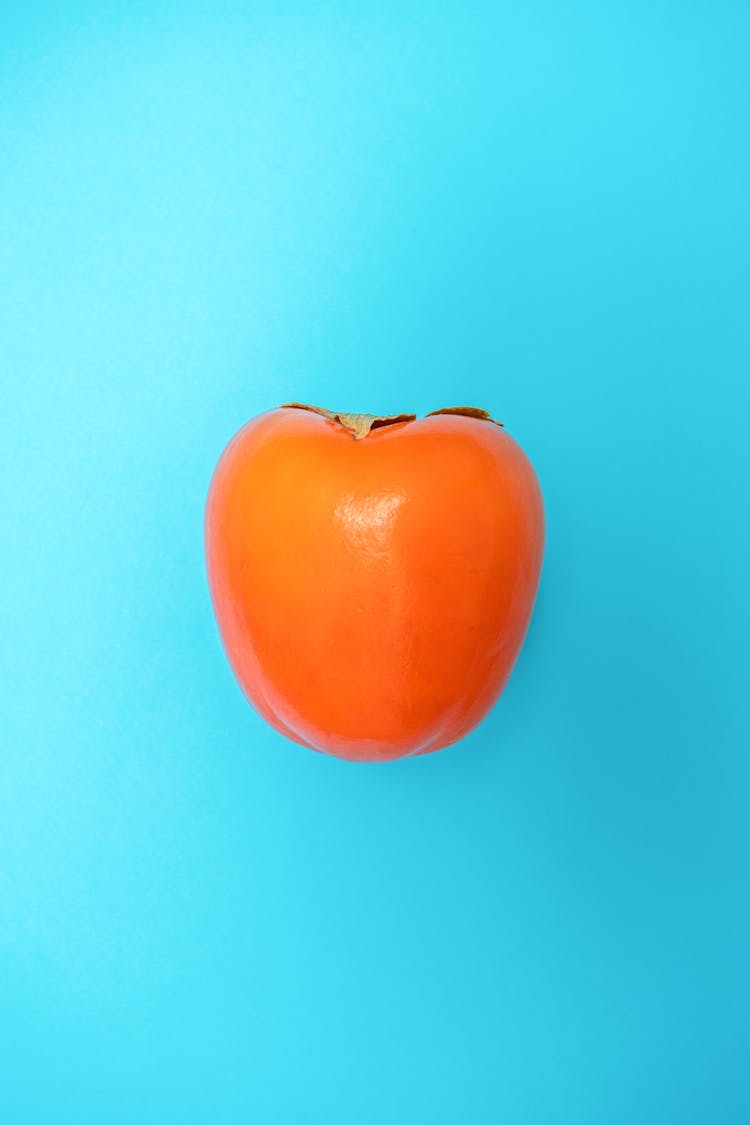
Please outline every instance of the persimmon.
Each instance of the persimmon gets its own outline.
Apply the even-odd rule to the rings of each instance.
[[[206,507],[205,540],[209,587],[224,648],[241,687],[258,712],[282,735],[315,750],[356,761],[384,761],[438,750],[461,739],[482,720],[503,691],[526,634],[537,591],[544,546],[543,502],[534,469],[518,444],[483,409],[455,406],[425,416],[346,414],[290,402],[253,418],[236,434],[222,454],[210,484]]]

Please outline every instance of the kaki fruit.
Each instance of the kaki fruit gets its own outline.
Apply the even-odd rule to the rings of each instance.
[[[451,407],[424,416],[349,414],[289,402],[253,418],[232,439],[219,460],[209,488],[205,520],[205,545],[209,588],[224,648],[240,685],[258,712],[281,734],[311,749],[357,761],[383,761],[440,750],[462,738],[483,719],[503,690],[523,642],[536,597],[544,546],[543,502],[534,469],[518,444],[483,409]]]

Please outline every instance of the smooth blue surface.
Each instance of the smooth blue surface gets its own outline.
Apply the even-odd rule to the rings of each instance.
[[[0,1119],[4,1125],[358,1125],[747,1123],[750,1119],[750,995],[747,465],[750,359],[750,11],[745,3],[423,5],[399,3],[10,6],[0,34],[0,559]],[[537,614],[508,691],[485,725],[452,751],[387,767],[358,767],[310,754],[270,732],[242,699],[220,650],[203,576],[202,507],[211,471],[227,439],[252,414],[292,398],[350,410],[399,411],[473,402],[500,416],[537,465],[548,510],[548,548]]]

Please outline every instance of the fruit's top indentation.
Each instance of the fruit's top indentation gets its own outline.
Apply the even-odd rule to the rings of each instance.
[[[296,402],[283,403],[281,408],[295,408],[313,412],[343,426],[350,431],[355,441],[366,437],[374,428],[380,428],[402,422],[416,421],[416,414],[405,413],[383,416],[361,413],[345,413],[332,411],[322,407]],[[491,423],[501,427],[502,423],[491,417],[487,411],[481,408],[466,406],[457,406],[444,408],[429,412],[426,417],[444,414],[460,415]]]

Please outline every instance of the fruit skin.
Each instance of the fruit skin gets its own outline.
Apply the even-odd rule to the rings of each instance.
[[[380,425],[357,440],[337,417],[296,406],[271,409],[248,422],[232,439],[219,460],[208,493],[205,522],[206,561],[210,591],[223,644],[238,681],[255,709],[281,734],[315,750],[356,761],[383,761],[439,750],[468,734],[490,710],[506,684],[527,630],[537,590],[544,547],[543,502],[534,470],[520,447],[497,423],[454,412]]]

